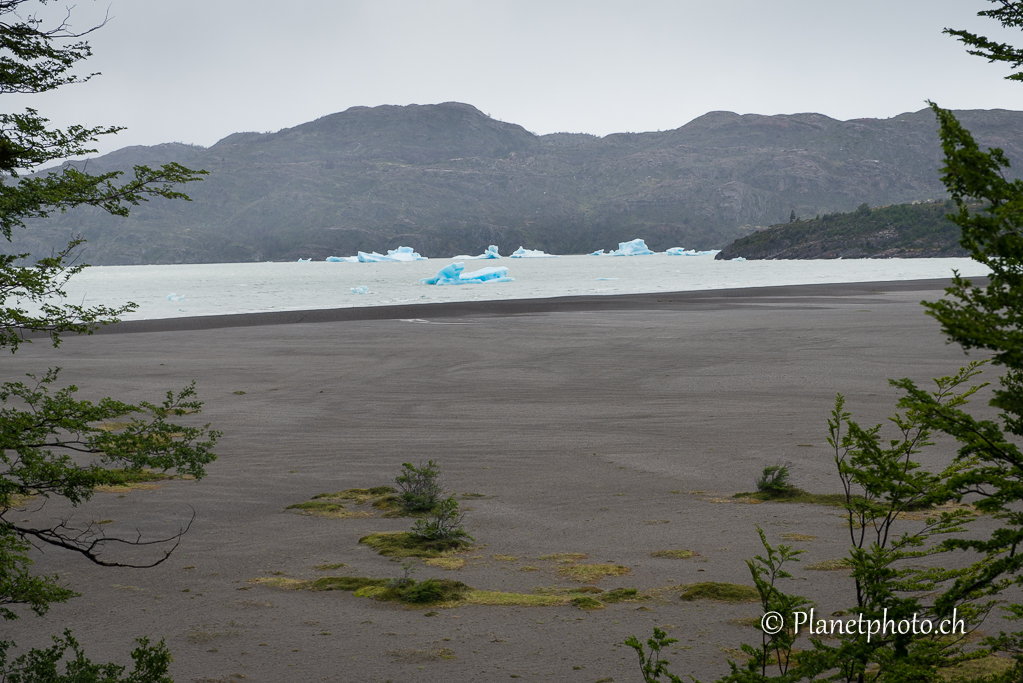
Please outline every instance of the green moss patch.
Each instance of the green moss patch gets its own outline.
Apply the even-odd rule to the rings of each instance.
[[[837,559],[830,559],[806,565],[805,567],[807,570],[822,571],[829,571],[846,570],[851,568],[849,562],[846,558],[839,558]]]
[[[768,502],[797,503],[816,504],[843,508],[846,504],[846,497],[844,493],[828,494],[818,494],[810,493],[797,487],[790,487],[783,492],[778,493],[768,492],[744,492],[735,494],[733,498],[744,498]]]
[[[558,568],[559,574],[572,580],[587,583],[598,581],[609,576],[621,576],[627,574],[631,571],[630,568],[621,565],[609,564],[575,564],[577,565],[565,566]]]
[[[750,602],[756,602],[760,600],[760,594],[752,587],[738,584],[715,582],[703,582],[688,586],[679,597],[685,601],[708,600],[737,603]]]
[[[600,600],[605,603],[613,603],[641,599],[645,598],[639,595],[638,589],[632,588],[620,588],[605,592],[601,595]]]
[[[354,511],[346,509],[345,506],[337,502],[328,500],[318,500],[314,499],[309,501],[288,506],[286,509],[296,510],[299,514],[322,517],[337,518],[368,517],[372,516],[372,513],[361,511]]]
[[[557,562],[560,564],[574,563],[583,560],[588,559],[588,555],[581,553],[558,553],[539,557],[538,560],[549,560]]]
[[[325,577],[312,586],[312,590],[341,590],[352,591],[357,597],[371,597],[376,600],[398,602],[414,605],[421,605],[458,602],[471,589],[463,582],[432,578],[421,581],[408,580],[404,581],[394,581],[386,579],[373,579],[357,577]],[[318,588],[315,584],[322,584],[330,587]]]
[[[1013,659],[992,655],[964,662],[938,671],[944,680],[955,682],[960,681],[966,682],[980,680],[985,677],[1005,674],[1013,665]]]
[[[619,602],[644,600],[650,597],[633,588],[621,588],[605,592],[596,587],[537,589],[537,593],[529,594],[476,590],[459,581],[432,578],[422,581],[359,577],[324,577],[313,580],[301,580],[275,576],[250,579],[248,583],[283,590],[338,591],[352,592],[355,596],[390,602],[397,602],[412,606],[426,605],[448,608],[466,605],[539,607],[572,605],[585,610],[602,609],[605,605]]]
[[[683,549],[672,549],[668,550],[662,550],[651,552],[649,556],[657,558],[678,559],[686,559],[699,555],[694,551]]]
[[[605,606],[603,602],[594,598],[587,596],[579,596],[571,598],[571,604],[576,607],[585,610],[603,609]]]
[[[469,542],[458,539],[430,540],[420,537],[408,532],[387,532],[368,535],[360,539],[358,543],[366,545],[376,550],[380,555],[395,557],[406,557],[437,558],[453,552],[471,547]]]
[[[449,557],[440,557],[436,558],[424,559],[424,564],[446,570],[456,570],[462,568],[465,564],[465,560],[461,558]]]
[[[324,577],[311,582],[307,589],[318,591],[328,591],[337,590],[354,592],[367,586],[385,586],[389,583],[387,579],[376,579],[361,577]]]
[[[402,506],[401,501],[394,488],[390,486],[379,486],[370,488],[353,488],[335,492],[319,493],[309,501],[288,506],[286,509],[293,509],[305,514],[337,518],[360,517],[372,517],[378,511],[384,517],[420,517],[428,515],[431,511],[412,513],[406,512]],[[352,510],[350,506],[364,506],[368,504],[372,510]]]

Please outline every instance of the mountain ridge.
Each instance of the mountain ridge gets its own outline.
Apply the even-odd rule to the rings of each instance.
[[[89,171],[128,170],[135,162],[153,166],[172,161],[212,172],[205,181],[184,187],[194,202],[155,200],[133,210],[131,218],[121,219],[85,208],[31,224],[9,249],[44,256],[75,232],[88,240],[83,260],[96,264],[121,264],[277,260],[379,251],[405,244],[430,257],[479,252],[494,243],[509,251],[520,245],[556,253],[585,253],[640,236],[658,251],[674,246],[702,249],[723,247],[741,236],[787,219],[791,211],[804,216],[850,211],[864,202],[876,206],[946,198],[938,174],[941,156],[933,114],[927,109],[890,118],[839,121],[817,113],[764,116],[712,111],[674,130],[597,136],[575,133],[534,134],[519,125],[495,120],[471,105],[453,102],[430,105],[355,107],[272,133],[234,132],[207,148],[179,143],[124,148],[87,161]],[[1003,147],[1010,159],[1023,158],[1023,111],[973,110],[956,113],[982,144]]]

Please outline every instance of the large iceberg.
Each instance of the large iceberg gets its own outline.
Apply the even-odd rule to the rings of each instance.
[[[465,260],[494,259],[498,259],[502,258],[499,252],[498,247],[494,245],[490,245],[485,252],[477,256],[465,255],[457,255],[451,258],[458,260],[458,259]]]
[[[557,255],[548,254],[540,250],[528,250],[521,246],[516,251],[511,254],[510,258],[550,258],[557,257]]]
[[[470,272],[463,272],[465,264],[455,262],[441,269],[436,276],[420,280],[421,284],[438,285],[449,285],[478,284],[488,282],[508,282],[515,280],[507,275],[508,267],[490,267]]]
[[[643,239],[635,239],[630,241],[619,243],[619,249],[610,252],[606,255],[613,256],[622,256],[651,255],[655,253],[647,247]]]
[[[359,251],[357,257],[358,261],[363,263],[374,262],[405,262],[421,260],[427,260],[427,258],[422,256],[416,252],[410,247],[401,246],[393,250],[388,250],[387,255],[383,255],[375,252],[368,253]]]

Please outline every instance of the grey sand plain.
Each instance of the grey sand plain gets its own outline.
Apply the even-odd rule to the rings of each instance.
[[[843,392],[856,419],[873,424],[888,416],[898,395],[886,379],[908,377],[921,382],[952,372],[968,360],[957,346],[948,345],[918,302],[941,297],[945,281],[915,281],[292,313],[125,323],[95,336],[66,338],[58,350],[39,339],[6,360],[7,379],[61,365],[61,382],[81,386],[80,396],[154,400],[195,380],[205,409],[197,419],[225,432],[205,479],[102,494],[73,512],[75,521],[104,520],[109,533],[170,534],[195,513],[193,526],[169,561],[146,570],[101,568],[52,548],[35,556],[37,571],[57,574],[83,595],[39,618],[27,614],[4,629],[23,647],[47,644],[49,635],[71,627],[92,658],[126,661],[133,637],[167,638],[175,681],[315,681],[362,682],[542,680],[585,683],[640,681],[635,654],[621,643],[632,633],[645,640],[656,625],[681,641],[667,653],[675,673],[710,680],[727,672],[725,661],[741,642],[759,642],[759,632],[739,619],[760,616],[756,605],[679,601],[681,585],[708,580],[751,584],[744,561],[760,550],[755,524],[776,544],[788,533],[812,537],[787,589],[812,597],[828,612],[850,606],[853,595],[844,572],[809,572],[804,565],[845,555],[846,538],[837,509],[808,505],[736,502],[733,493],[752,490],[764,466],[788,462],[796,485],[815,493],[840,491],[825,436],[835,392]],[[400,576],[401,566],[357,542],[367,533],[408,530],[411,521],[377,516],[336,519],[295,514],[285,508],[320,493],[390,484],[403,462],[438,461],[445,490],[458,494],[475,544],[458,570],[421,565],[415,578],[453,578],[480,589],[526,593],[574,586],[550,555],[579,552],[588,562],[624,565],[630,573],[598,581],[599,588],[658,589],[658,598],[585,611],[573,607],[477,606],[421,610],[340,592],[288,591],[249,582],[257,577]],[[690,559],[653,558],[650,553],[673,548],[696,551]],[[53,502],[32,515],[55,519],[68,511]]]

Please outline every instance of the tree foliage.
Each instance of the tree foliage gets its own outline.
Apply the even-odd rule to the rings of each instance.
[[[182,521],[176,532],[162,538],[110,536],[94,522],[80,524],[69,515],[54,524],[31,521],[52,497],[77,506],[89,501],[99,486],[123,483],[127,478],[151,476],[146,470],[172,471],[200,479],[215,457],[213,449],[219,434],[208,425],[175,424],[176,419],[201,411],[193,383],[178,392],[168,391],[162,401],[130,403],[106,397],[97,401],[78,398],[78,387],[57,385],[59,368],[51,368],[41,375],[0,383],[0,620],[16,620],[26,608],[41,617],[52,603],[66,601],[77,594],[54,577],[31,573],[33,547],[56,546],[103,566],[149,567],[166,560],[192,522]],[[0,116],[0,233],[7,240],[31,218],[43,218],[79,206],[92,206],[118,216],[127,216],[130,208],[153,197],[188,199],[175,185],[196,180],[205,173],[171,163],[156,169],[136,165],[132,178],[122,182],[120,171],[94,175],[68,164],[33,175],[44,164],[96,151],[89,146],[101,135],[116,133],[120,128],[75,126],[56,130],[33,108],[18,112],[10,105]],[[0,253],[0,347],[15,352],[29,333],[46,333],[55,347],[63,333],[90,333],[97,325],[112,323],[135,305],[83,307],[64,303],[66,281],[86,267],[75,260],[82,239],[74,237],[64,249],[31,265],[20,265],[26,254]],[[73,68],[92,54],[84,34],[70,30],[70,8],[62,21],[48,24],[38,13],[50,0],[0,0],[0,95],[43,93],[68,84],[84,82],[96,74],[77,75]],[[135,669],[124,679],[125,666],[89,662],[69,630],[50,647],[13,657],[14,642],[0,640],[0,679],[13,683],[115,681],[165,683],[170,656],[162,641],[153,646],[143,637],[132,655]]]
[[[986,58],[991,62],[1005,62],[1013,69],[1019,69],[1023,64],[1023,50],[1008,44],[1000,43],[964,30],[945,28],[945,33],[956,37],[969,48],[969,54]],[[994,19],[1006,28],[1023,28],[1023,5],[1017,0],[989,0],[997,8],[978,12],[978,16]],[[1010,80],[1023,80],[1023,71],[1018,71],[1005,77]]]

